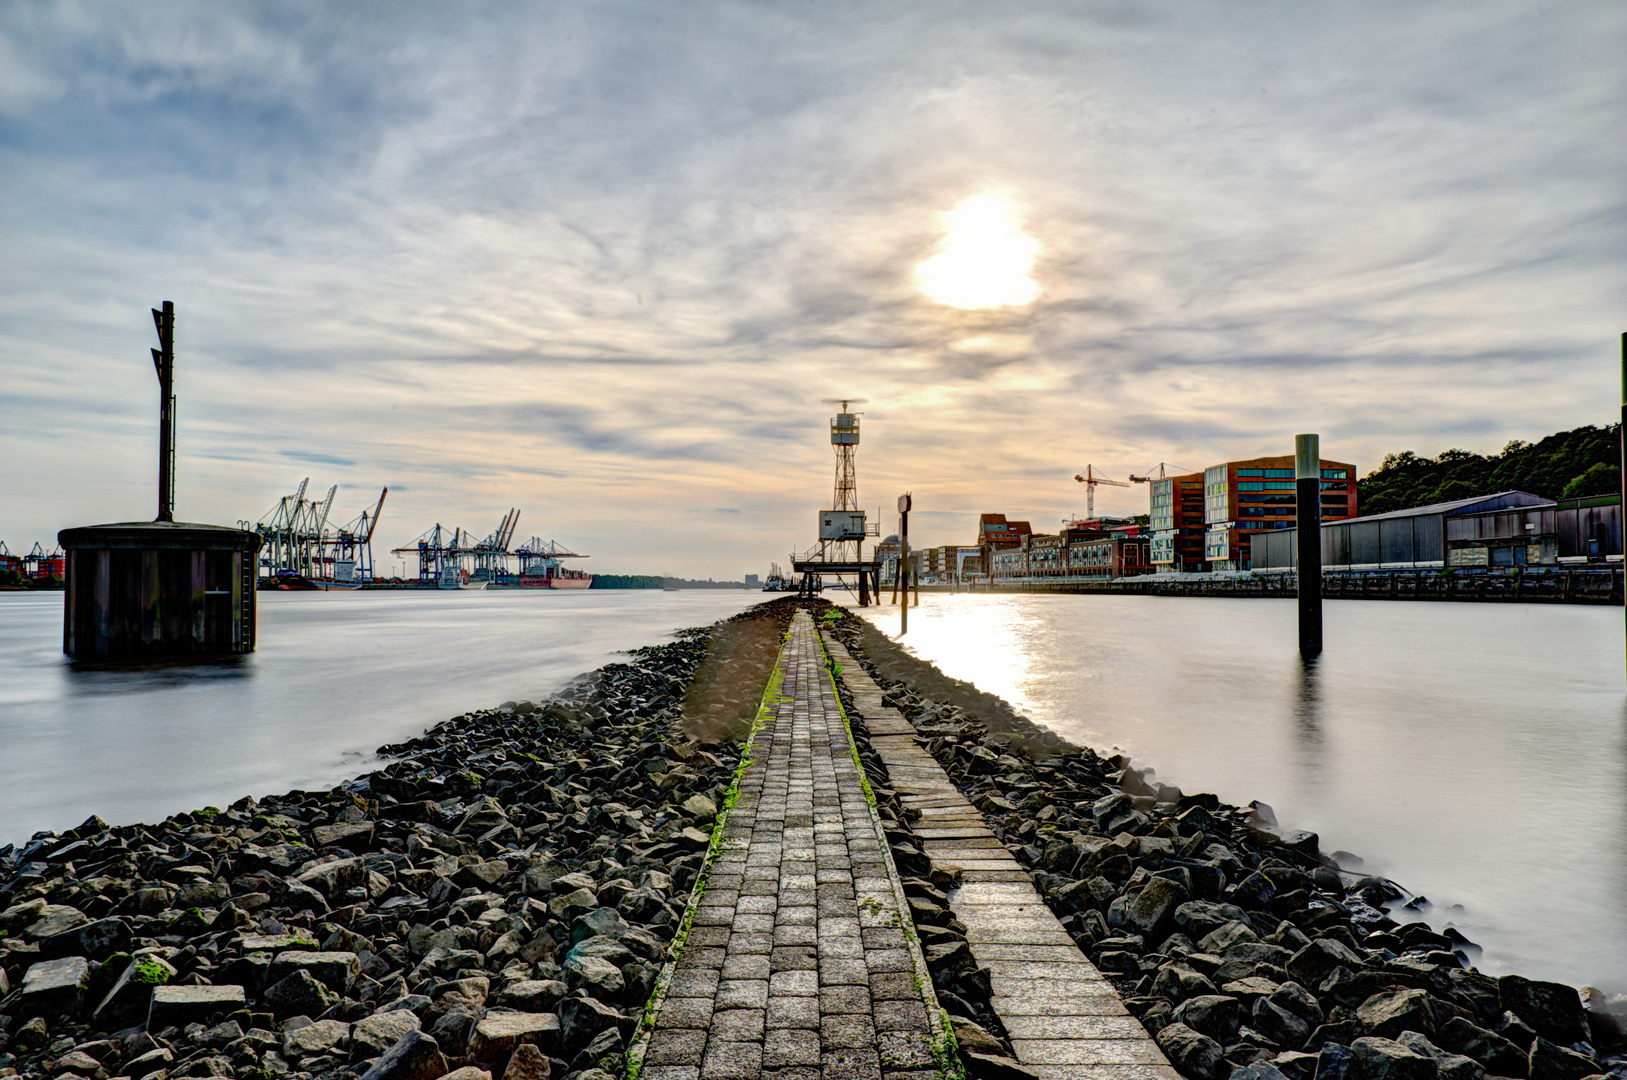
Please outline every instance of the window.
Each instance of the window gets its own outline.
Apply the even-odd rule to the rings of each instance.
[[[1339,469],[1322,469],[1321,473],[1322,479],[1328,479],[1341,480],[1347,478],[1347,470]]]
[[[1263,477],[1265,474],[1264,470],[1258,469],[1240,469],[1236,474],[1240,477]]]

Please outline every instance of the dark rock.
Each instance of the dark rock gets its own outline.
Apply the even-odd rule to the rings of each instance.
[[[1443,1048],[1454,1053],[1466,1055],[1478,1062],[1490,1073],[1508,1077],[1525,1077],[1528,1069],[1528,1054],[1501,1035],[1478,1026],[1460,1017],[1453,1017],[1438,1029],[1436,1041]]]
[[[1210,980],[1187,965],[1173,962],[1159,966],[1151,988],[1152,996],[1163,998],[1177,1004],[1193,997],[1216,994],[1216,987]]]
[[[1528,1051],[1532,1042],[1536,1037],[1536,1032],[1511,1011],[1504,1011],[1497,1023],[1496,1031],[1524,1051]]]
[[[1235,905],[1203,900],[1191,900],[1177,907],[1174,916],[1175,925],[1195,940],[1199,940],[1228,923],[1235,922],[1246,923],[1246,913]]]
[[[1363,967],[1363,958],[1341,942],[1325,937],[1318,937],[1294,954],[1285,965],[1288,974],[1303,986],[1321,986],[1324,980],[1338,967],[1343,966],[1354,971]]]
[[[227,1015],[243,1008],[246,1000],[243,987],[226,985],[170,985],[154,987],[151,997],[147,1024],[149,1031],[159,1031],[166,1027],[206,1022],[216,1015]]]
[[[1236,904],[1249,910],[1264,910],[1276,895],[1277,888],[1270,878],[1264,874],[1256,871],[1237,884],[1231,891],[1230,899]]]
[[[624,1019],[615,1009],[591,997],[570,997],[563,1001],[558,1010],[561,1026],[562,1045],[568,1050],[575,1051],[585,1046],[597,1033],[612,1027],[621,1028]]]
[[[1230,1075],[1230,1080],[1288,1080],[1287,1076],[1269,1061],[1258,1060],[1253,1063],[1234,1069]]]
[[[1274,1045],[1291,1050],[1303,1047],[1311,1031],[1311,1024],[1280,1005],[1272,998],[1255,998],[1251,1012],[1251,1023],[1253,1028],[1268,1038]]]
[[[1291,981],[1281,984],[1270,996],[1271,1001],[1314,1027],[1323,1021],[1324,1013],[1315,996],[1298,983]]]
[[[1435,1012],[1429,993],[1418,989],[1404,989],[1384,992],[1370,996],[1357,1009],[1357,1016],[1372,1033],[1384,1038],[1397,1038],[1401,1032],[1409,1030],[1432,1036],[1436,1030]]]
[[[19,1009],[23,1015],[34,1016],[79,1012],[90,973],[89,963],[85,958],[76,956],[38,962],[29,966],[25,972],[20,990]]]
[[[1161,939],[1175,928],[1175,911],[1189,899],[1189,892],[1179,884],[1166,878],[1152,877],[1127,904],[1126,915],[1129,925],[1149,939]]]
[[[1155,1041],[1171,1062],[1182,1074],[1195,1080],[1224,1080],[1230,1071],[1223,1060],[1224,1050],[1220,1043],[1182,1023],[1170,1023],[1157,1033]]]
[[[412,1030],[403,1035],[396,1043],[383,1053],[359,1080],[435,1080],[449,1072],[449,1065],[439,1046],[433,1038],[420,1031]]]
[[[1181,1023],[1224,1044],[1228,1044],[1235,1039],[1243,1017],[1242,1005],[1236,998],[1217,994],[1208,994],[1190,998],[1180,1003],[1174,1010],[1171,1016],[1172,1022]]]
[[[128,951],[131,939],[130,925],[124,918],[110,917],[83,924],[38,942],[40,959],[52,959],[70,956],[81,956],[97,961],[103,961],[116,953]]]
[[[285,977],[271,986],[264,992],[263,1000],[268,1009],[280,1018],[303,1015],[316,1017],[325,1012],[335,1001],[334,996],[306,970],[300,969]]]
[[[1290,1080],[1314,1080],[1319,1059],[1318,1054],[1285,1051],[1272,1058],[1270,1063]]]
[[[1361,1080],[1438,1080],[1438,1066],[1433,1058],[1418,1053],[1395,1041],[1377,1037],[1365,1037],[1355,1040],[1352,1047]]]
[[[1528,1057],[1528,1074],[1531,1080],[1579,1080],[1602,1071],[1592,1058],[1558,1045],[1539,1035],[1533,1040]]]
[[[356,953],[345,951],[321,952],[298,950],[288,950],[278,954],[271,963],[265,978],[268,983],[277,984],[298,970],[307,971],[314,979],[338,993],[344,993],[360,973],[360,963]]]
[[[1349,1045],[1326,1041],[1321,1047],[1318,1053],[1316,1068],[1313,1074],[1314,1080],[1359,1080],[1360,1073],[1354,1052]]]
[[[1497,979],[1499,1000],[1502,1008],[1512,1012],[1532,1028],[1539,1036],[1564,1046],[1588,1039],[1589,1031],[1580,996],[1574,988],[1562,984],[1530,980],[1514,974]]]

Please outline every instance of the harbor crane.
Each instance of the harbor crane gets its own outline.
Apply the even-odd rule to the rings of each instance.
[[[1129,475],[1129,480],[1134,483],[1147,483],[1154,480],[1162,480],[1167,479],[1166,467],[1177,475],[1185,474],[1190,471],[1166,462],[1159,462],[1156,467],[1156,475],[1152,475],[1152,470],[1149,470],[1149,475],[1139,476],[1133,473]]]
[[[1118,487],[1129,488],[1131,484],[1124,482],[1096,476],[1093,471],[1093,466],[1087,464],[1085,471],[1075,476],[1075,480],[1086,485],[1087,503],[1087,518],[1095,518],[1094,503],[1094,496],[1096,487],[1103,484]]]

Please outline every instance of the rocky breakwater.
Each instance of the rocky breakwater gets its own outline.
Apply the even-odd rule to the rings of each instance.
[[[711,824],[740,758],[734,743],[694,739],[691,728],[727,738],[730,717],[750,717],[756,698],[714,673],[729,666],[717,643],[741,638],[738,626],[692,631],[584,677],[544,704],[514,703],[457,717],[410,742],[381,749],[391,764],[335,790],[281,795],[178,815],[159,824],[112,828],[95,817],[64,835],[39,834],[18,850],[0,849],[0,1073],[62,1077],[344,1077],[478,1080],[487,1076],[605,1080],[616,1071],[673,940],[709,843]],[[768,620],[767,638],[776,640],[780,613],[758,607],[739,621]]]
[[[1119,757],[1105,758],[1067,743],[1016,714],[1009,705],[910,656],[867,623],[844,614],[833,630],[920,733],[927,748],[1032,874],[1047,902],[1183,1074],[1196,1080],[1473,1080],[1498,1076],[1546,1080],[1582,1080],[1607,1074],[1627,1079],[1623,1001],[1513,974],[1496,979],[1473,967],[1480,950],[1450,926],[1438,932],[1416,917],[1427,902],[1386,879],[1362,875],[1355,855],[1322,853],[1315,834],[1279,829],[1269,806],[1228,806],[1211,794],[1185,794]],[[934,868],[941,881],[953,868]]]

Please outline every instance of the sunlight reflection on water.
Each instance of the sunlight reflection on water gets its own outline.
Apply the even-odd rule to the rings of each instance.
[[[1212,790],[1229,802],[1266,801],[1284,825],[1319,832],[1324,850],[1355,851],[1368,867],[1433,900],[1430,922],[1455,924],[1487,949],[1483,966],[1627,992],[1627,696],[1624,692],[1621,609],[1561,606],[1329,601],[1326,610],[1327,653],[1309,665],[1297,656],[1292,600],[962,594],[925,596],[911,615],[908,648],[951,674],[998,695],[1063,735],[1104,752],[1117,746],[1185,791]],[[883,606],[861,612],[890,635],[898,633],[897,607]]]

